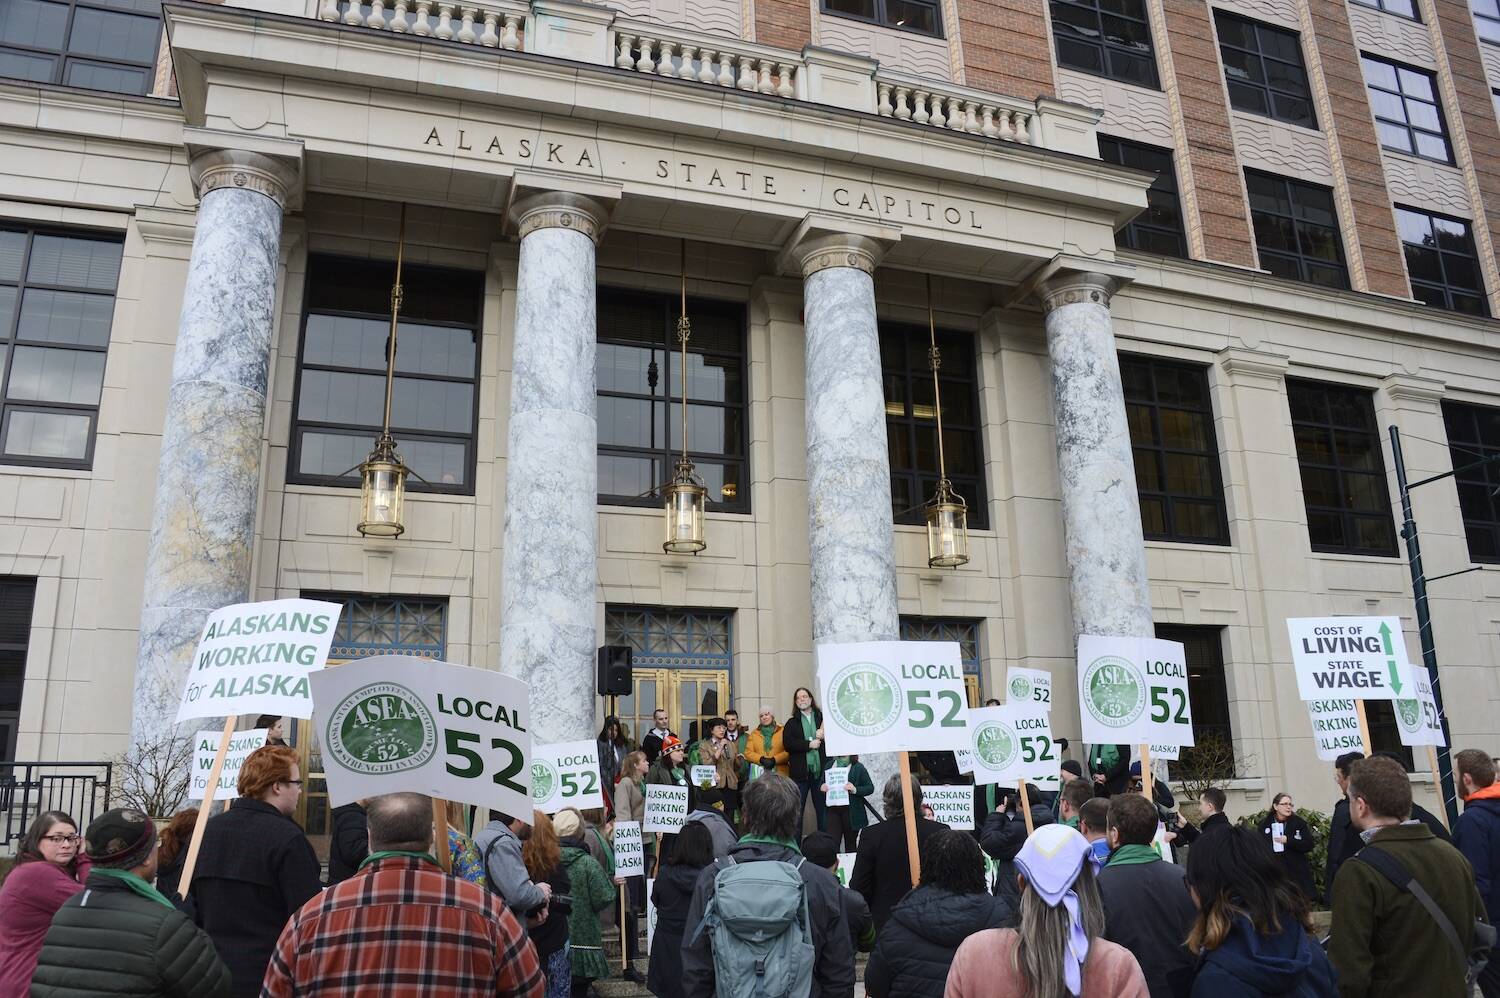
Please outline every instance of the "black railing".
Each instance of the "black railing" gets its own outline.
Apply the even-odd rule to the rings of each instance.
[[[0,824],[0,853],[12,852],[36,817],[44,811],[53,810],[63,811],[74,819],[80,832],[97,816],[109,809],[113,766],[110,762],[34,762],[0,761]]]

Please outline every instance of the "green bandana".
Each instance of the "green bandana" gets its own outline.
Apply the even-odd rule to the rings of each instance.
[[[809,742],[816,737],[816,722],[814,717],[810,712],[804,713],[800,712],[801,725],[804,736]],[[809,776],[821,772],[821,758],[817,749],[809,749],[807,753],[807,767]]]
[[[138,876],[126,870],[111,868],[103,868],[95,867],[90,872],[121,881],[128,889],[137,894],[169,908],[175,908],[174,904],[151,885]]]
[[[794,840],[754,835],[745,835],[738,840],[742,843],[757,843],[777,845],[790,849],[800,854],[800,847]]]
[[[440,866],[439,860],[429,853],[397,850],[386,850],[371,853],[360,863],[358,869],[362,869],[381,859],[396,857],[402,857],[426,860]]]
[[[1149,845],[1127,844],[1119,847],[1112,853],[1106,865],[1111,867],[1116,866],[1143,865],[1162,861],[1162,855]]]

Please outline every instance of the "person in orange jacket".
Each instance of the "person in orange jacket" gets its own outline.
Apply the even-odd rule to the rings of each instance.
[[[777,723],[774,711],[767,706],[760,710],[758,726],[750,731],[744,753],[745,760],[751,765],[769,769],[773,764],[776,771],[785,777],[789,775],[789,752],[784,748],[782,727]]]

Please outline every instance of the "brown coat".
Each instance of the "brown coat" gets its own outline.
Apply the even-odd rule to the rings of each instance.
[[[616,783],[614,800],[616,820],[642,822],[644,815],[644,804],[643,793],[635,780],[628,777],[623,777]]]
[[[734,790],[738,788],[738,763],[739,757],[737,741],[730,739],[726,739],[719,750],[715,752],[712,739],[704,739],[700,744],[699,755],[702,765],[711,764],[715,766],[720,789]]]
[[[1024,998],[1025,990],[1019,974],[1014,971],[1018,933],[1011,929],[989,929],[973,934],[962,943],[955,954],[947,980],[944,998]],[[1090,943],[1087,959],[1083,967],[1082,998],[1150,998],[1143,974],[1134,956],[1127,950],[1102,938],[1097,938]]]
[[[770,757],[775,759],[777,772],[784,776],[788,776],[790,755],[783,743],[783,730],[779,725],[773,734],[771,746],[767,746],[763,735],[758,726],[750,729],[744,756],[748,763],[759,766],[761,758]]]

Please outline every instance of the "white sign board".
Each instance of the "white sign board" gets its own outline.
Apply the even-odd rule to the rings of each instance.
[[[1393,705],[1402,744],[1409,746],[1446,746],[1435,699],[1426,668],[1413,664],[1407,671],[1406,682],[1402,691],[1403,697],[1395,700]],[[1414,697],[1406,698],[1409,693],[1415,693]]]
[[[646,951],[649,957],[653,944],[654,934],[657,926],[658,914],[653,898],[654,878],[647,878],[646,883],[646,891],[647,905],[646,916],[647,944]]]
[[[816,645],[818,680],[823,708],[826,747],[830,756],[874,752],[952,750],[968,746],[966,694],[958,643],[954,642],[866,642]]]
[[[718,783],[716,766],[710,765],[692,765],[690,769],[690,782],[697,787],[713,787]]]
[[[1364,753],[1365,749],[1360,732],[1355,698],[1317,699],[1305,701],[1313,731],[1318,758],[1323,761],[1334,762],[1339,756],[1351,751]]]
[[[969,749],[964,748],[953,751],[959,774],[966,775],[974,773],[977,763],[973,752]],[[971,716],[974,711],[971,707]]]
[[[1078,688],[1082,725],[1082,740],[1089,744],[1171,744],[1190,747],[1194,742],[1184,649],[1182,643],[1149,638],[1081,635],[1078,640]]]
[[[220,774],[219,783],[213,795],[213,800],[232,800],[239,796],[237,787],[238,775],[245,759],[252,753],[265,745],[269,729],[255,729],[235,732],[231,738]],[[190,797],[195,800],[204,800],[208,789],[208,778],[223,734],[222,730],[198,731],[194,741],[195,748]]]
[[[1159,761],[1178,761],[1180,754],[1180,746],[1151,744],[1149,746],[1150,758],[1152,762]]]
[[[533,808],[549,815],[570,807],[581,809],[604,807],[598,762],[597,742],[592,739],[533,747],[530,771]]]
[[[1029,707],[1006,706],[972,709],[970,713],[970,731],[976,784],[1011,783],[1056,775],[1061,760],[1051,735],[1049,714],[1033,712]]]
[[[533,807],[530,785],[531,739],[527,684],[498,672],[401,655],[371,657],[309,676],[315,707],[315,728],[320,742],[331,807],[390,792],[408,791],[489,808],[529,820]]]
[[[641,829],[647,833],[677,833],[684,826],[688,812],[688,788],[654,784],[649,784],[645,786],[644,801],[644,818]]]
[[[1046,713],[1050,711],[1052,704],[1052,677],[1048,671],[1012,666],[1007,669],[1007,694],[1006,705],[1018,710]]]
[[[619,877],[642,876],[645,870],[641,822],[625,821],[616,821],[614,825],[613,848],[615,863],[615,875]]]
[[[838,864],[836,874],[841,885],[846,888],[850,886],[857,854],[849,852],[842,852],[837,854],[837,860]]]
[[[1346,697],[1368,700],[1389,700],[1398,698],[1405,680],[1406,654],[1399,617],[1322,617],[1318,618],[1290,618],[1286,621],[1301,699],[1307,700]]]
[[[269,714],[300,718],[313,717],[313,703],[308,684],[308,674],[325,666],[342,606],[333,603],[301,599],[285,599],[227,606],[210,613],[191,662],[177,721],[237,714]]]
[[[923,803],[932,808],[934,821],[956,830],[971,831],[977,828],[974,801],[974,787],[969,785],[936,785],[922,787]]]
[[[825,798],[826,806],[850,806],[850,799],[847,787],[849,780],[850,766],[834,766],[825,770],[824,781],[828,788]]]

